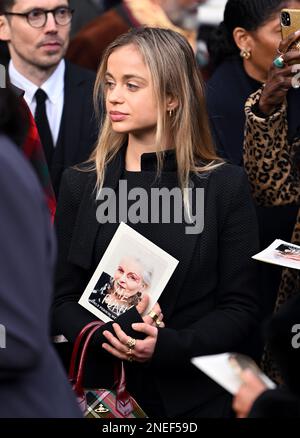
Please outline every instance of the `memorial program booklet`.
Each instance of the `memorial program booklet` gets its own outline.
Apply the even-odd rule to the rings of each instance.
[[[176,259],[146,238],[122,222],[119,226],[79,301],[80,304],[104,322],[112,321],[129,309],[139,303],[146,293],[149,297],[149,304],[145,313],[149,312],[157,301],[172,275],[178,263]]]
[[[226,390],[234,396],[238,391],[243,382],[240,376],[241,371],[249,368],[256,376],[260,378],[265,385],[270,389],[274,389],[276,386],[258,367],[254,361],[249,357],[238,353],[223,353],[214,355],[202,356],[194,358],[191,361],[195,366],[207,375]]]
[[[256,260],[281,266],[296,269],[300,269],[300,246],[277,239],[267,248],[259,253],[251,257]]]

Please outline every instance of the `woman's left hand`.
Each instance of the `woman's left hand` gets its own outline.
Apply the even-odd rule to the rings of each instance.
[[[116,322],[113,326],[115,332],[115,336],[107,330],[102,333],[109,342],[110,343],[103,343],[102,347],[107,351],[116,357],[122,360],[135,361],[143,363],[151,359],[154,352],[157,340],[158,328],[146,323],[135,323],[132,325],[133,329],[146,335],[145,339],[141,340],[136,340],[128,336]]]

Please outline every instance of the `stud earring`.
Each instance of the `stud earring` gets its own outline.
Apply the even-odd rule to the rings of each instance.
[[[168,112],[169,114],[170,119],[173,115],[173,111],[174,113],[173,109],[170,109]]]
[[[249,60],[251,56],[251,51],[247,49],[242,49],[240,52],[240,56],[244,59]]]

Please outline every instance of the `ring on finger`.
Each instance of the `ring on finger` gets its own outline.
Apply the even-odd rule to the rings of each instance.
[[[134,349],[136,344],[136,339],[132,338],[133,337],[129,337],[126,343],[126,346],[130,349]]]
[[[158,322],[157,321],[159,317],[159,315],[152,310],[148,315],[152,318],[154,322]]]
[[[155,322],[156,326],[159,327],[162,322],[161,320],[157,319]]]
[[[284,58],[283,60],[283,55],[279,55],[281,56],[276,57],[273,62],[273,65],[277,68],[283,68],[285,65]]]

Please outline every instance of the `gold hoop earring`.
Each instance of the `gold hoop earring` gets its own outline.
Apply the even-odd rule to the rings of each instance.
[[[251,51],[247,49],[242,49],[240,52],[240,56],[244,59],[249,60],[251,56]]]

